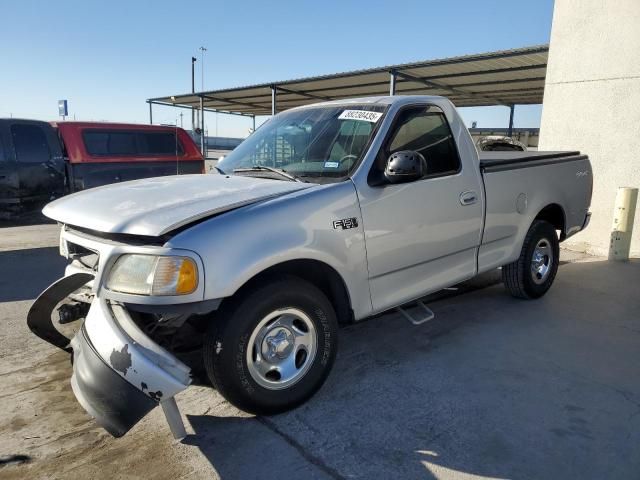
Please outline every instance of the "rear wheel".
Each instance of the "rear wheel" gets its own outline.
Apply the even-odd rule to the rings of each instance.
[[[206,337],[204,347],[204,363],[210,380],[227,400],[242,410],[257,414],[273,414],[288,410],[304,402],[320,388],[328,375],[334,360],[337,348],[337,322],[334,310],[325,295],[313,285],[296,277],[285,277],[262,285],[232,300],[214,321]]]
[[[559,242],[555,228],[548,222],[541,220],[535,220],[531,226],[525,238],[520,256],[516,262],[503,266],[502,271],[503,282],[509,293],[515,297],[529,299],[538,298],[545,294],[552,284],[555,278],[559,263]]]

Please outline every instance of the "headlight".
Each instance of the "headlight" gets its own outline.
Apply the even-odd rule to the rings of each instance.
[[[109,274],[106,286],[109,290],[128,294],[165,296],[170,295],[184,295],[194,292],[198,284],[198,271],[195,262],[188,257],[174,256],[159,256],[139,254],[126,254],[117,259]]]

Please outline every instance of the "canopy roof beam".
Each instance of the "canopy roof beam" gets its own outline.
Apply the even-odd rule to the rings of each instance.
[[[204,111],[214,113],[220,113],[232,115],[251,117],[253,115],[249,113],[238,112],[208,108],[204,108]],[[194,107],[180,104],[175,104],[167,102],[156,101],[154,100],[149,100],[148,102],[151,106],[151,104],[171,107],[187,109],[191,109]],[[195,107],[198,109],[200,107]]]
[[[453,93],[469,97],[492,101],[502,105],[506,105],[506,103],[499,99],[479,94],[478,93],[461,90],[455,87],[445,85],[408,74],[401,71],[396,71],[396,75],[406,80],[424,84],[430,87],[444,90]]]
[[[231,104],[248,107],[262,109],[266,106],[253,103],[245,102],[241,102],[236,100],[223,98],[212,96],[209,94],[204,94],[200,97],[210,100],[218,102]]]
[[[305,90],[304,92],[298,91],[296,93],[307,96],[315,95],[309,98],[315,98],[331,100],[336,99],[331,97],[319,95],[317,92],[324,92],[334,90],[354,89],[381,86],[381,93],[390,85],[390,81],[385,81],[371,82],[335,87],[337,86],[314,88],[316,89]],[[530,78],[499,80],[484,82],[479,82],[456,85],[451,87],[442,85],[437,88],[435,82],[429,87],[433,89],[442,88],[450,88],[476,86],[485,86],[535,81],[544,81],[544,77],[530,77]],[[419,83],[425,84],[424,81],[430,81],[433,77],[411,77],[420,79]],[[234,96],[233,99],[238,99],[255,97],[257,95],[253,94],[244,96]],[[279,90],[285,90],[283,87],[276,85]],[[396,78],[395,86],[397,91],[398,82]],[[475,74],[479,75],[483,72],[478,72]],[[397,76],[400,76],[399,72],[396,72]],[[403,74],[407,76],[410,74]]]
[[[285,88],[276,84],[274,87],[278,90],[284,93],[293,94],[305,97],[310,98],[326,101],[333,100],[329,97],[317,95],[302,91],[298,91]]]
[[[547,64],[536,64],[534,65],[529,65],[517,67],[511,67],[483,70],[474,70],[462,72],[427,76],[422,78],[429,80],[433,80],[455,78],[465,77],[469,76],[488,75],[517,72],[540,69],[546,69]]]

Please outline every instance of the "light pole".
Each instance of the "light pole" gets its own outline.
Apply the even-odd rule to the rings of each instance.
[[[205,136],[204,129],[205,131],[204,116],[204,111],[203,98],[201,95],[200,99],[201,115],[201,150],[204,157],[205,155]],[[207,50],[203,45],[199,49],[201,53],[201,93],[205,92],[204,91],[204,55]]]

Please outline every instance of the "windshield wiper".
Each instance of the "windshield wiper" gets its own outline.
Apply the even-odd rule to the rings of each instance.
[[[301,182],[301,180],[296,176],[285,171],[281,169],[277,169],[273,167],[263,166],[254,166],[249,168],[242,168],[234,169],[232,173],[238,173],[256,171],[269,171],[275,173],[292,181]]]

